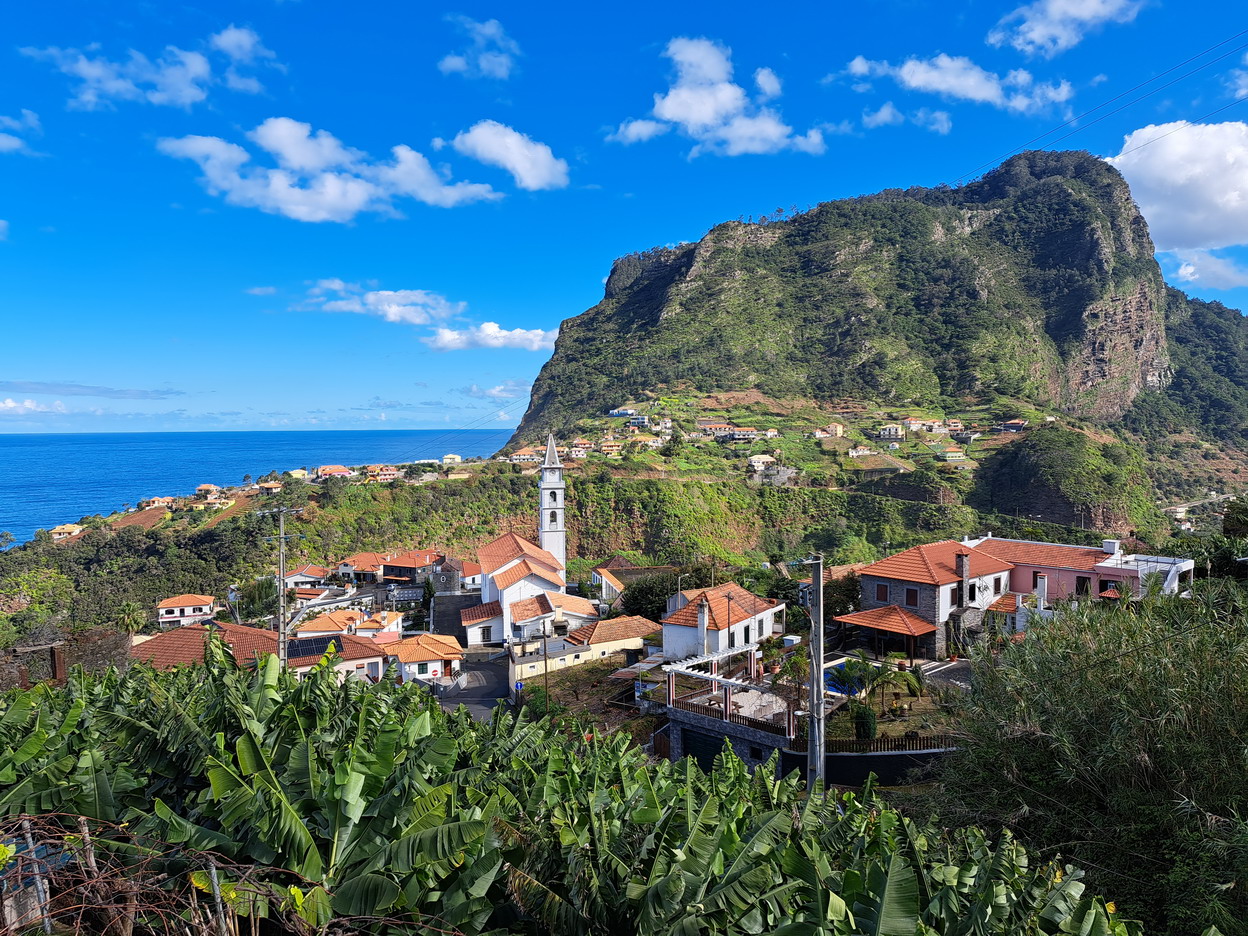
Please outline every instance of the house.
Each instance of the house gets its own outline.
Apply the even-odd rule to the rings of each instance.
[[[214,495],[221,490],[220,486],[208,483],[197,486],[196,491],[196,495],[205,498]]]
[[[347,557],[339,562],[333,569],[333,573],[348,581],[356,583],[380,583],[383,574],[382,570],[386,559],[384,554],[373,552],[360,552]]]
[[[927,422],[919,417],[909,416],[900,421],[901,425],[906,431],[915,432],[922,431]]]
[[[218,609],[214,596],[191,594],[183,594],[161,600],[157,606],[157,622],[164,628],[174,627],[201,622],[212,618]]]
[[[421,633],[409,638],[400,640],[386,647],[387,654],[397,663],[399,682],[418,681],[428,683],[437,680],[452,679],[459,674],[464,654],[459,642],[452,637],[437,634]]]
[[[780,431],[774,428],[770,428],[763,431],[760,435],[764,438],[771,439],[775,439],[780,437]]]
[[[296,626],[294,632],[301,637],[340,634],[355,634],[357,629],[368,616],[366,611],[348,608],[337,608],[300,621]]]
[[[398,479],[400,475],[398,468],[392,465],[370,465],[365,467],[365,473],[368,480],[380,483],[386,483],[394,481]]]
[[[306,480],[308,476],[308,472],[304,469],[298,468],[286,472],[292,479],[301,480]]]
[[[1006,421],[997,426],[993,426],[995,431],[1004,432],[1020,432],[1027,428],[1028,424],[1028,420],[1019,418]]]
[[[439,592],[443,591],[443,586],[447,586],[452,591],[481,589],[482,581],[482,568],[478,563],[454,558],[444,557],[434,578],[435,588]]]
[[[140,501],[138,505],[140,509],[151,509],[162,508],[166,510],[173,509],[177,503],[177,499],[168,495],[163,497],[153,497]]]
[[[648,416],[643,414],[637,414],[639,415],[634,415],[629,418],[629,425],[634,427],[643,428],[648,428],[650,424],[650,420]]]
[[[947,649],[960,647],[971,629],[980,627],[985,609],[1008,590],[1010,563],[957,541],[943,541],[914,547],[860,569],[860,611],[833,618],[837,622],[863,631],[875,641],[890,645],[900,642],[900,648],[911,657],[922,655],[943,657]]]
[[[617,577],[617,573],[623,570],[639,568],[635,563],[623,556],[617,555],[592,570],[591,577],[592,584],[599,586],[601,599],[608,606],[612,605],[627,586]]]
[[[512,453],[509,460],[512,464],[533,464],[541,461],[541,455],[531,447],[524,446]]]
[[[459,454],[448,453],[442,457],[441,462],[442,466],[457,465],[462,464],[462,458]]]
[[[261,495],[270,495],[278,493],[282,490],[282,484],[279,482],[272,481],[268,482],[261,482],[256,486]]]
[[[669,600],[669,612],[662,622],[663,655],[666,660],[679,660],[746,646],[784,632],[784,603],[759,597],[732,582],[710,588],[690,590],[678,593]]]
[[[413,549],[393,552],[385,555],[382,560],[379,580],[391,583],[413,585],[422,583],[441,568],[442,563],[445,558],[439,551],[430,549]]]
[[[982,437],[982,433],[975,431],[963,429],[959,431],[951,433],[951,439],[955,442],[965,445],[968,445],[977,439]]]
[[[734,442],[753,441],[758,438],[759,432],[755,427],[736,427],[731,430],[731,440]]]
[[[722,436],[730,436],[734,430],[733,424],[722,422],[709,422],[703,423],[699,420],[699,427],[707,436],[718,439]]]
[[[254,666],[262,657],[277,654],[278,636],[273,631],[229,623],[213,623],[209,625],[194,624],[161,634],[132,647],[131,658],[161,669],[202,664],[209,636],[216,634],[225,642],[239,665]],[[342,679],[358,678],[376,681],[385,673],[386,653],[371,641],[346,634],[289,639],[287,647],[289,668],[300,674],[306,673],[322,661],[331,650],[336,656],[333,666]]]
[[[286,572],[283,578],[283,583],[286,588],[294,588],[324,585],[331,573],[329,569],[323,566],[312,564],[304,564]]]
[[[867,446],[861,445],[854,445],[846,453],[849,458],[859,458],[875,454],[874,450]]]
[[[960,419],[947,419],[945,423],[946,428],[951,432],[963,431],[964,425]]]
[[[749,456],[748,462],[750,470],[754,472],[759,472],[776,463],[776,459],[772,456],[763,454]]]
[[[62,540],[72,536],[78,535],[84,531],[85,527],[79,524],[68,523],[59,525],[50,529],[49,532],[54,542]]]
[[[630,615],[600,621],[569,631],[564,643],[574,646],[590,647],[598,658],[622,650],[643,648],[645,638],[661,633],[661,625],[642,616]]]
[[[948,434],[949,430],[941,420],[931,420],[923,422],[923,430],[932,434]]]
[[[649,449],[654,450],[661,448],[664,444],[664,440],[656,436],[648,434],[639,434],[634,436],[633,441]]]
[[[318,479],[322,480],[329,477],[349,477],[354,474],[350,469],[342,465],[325,465],[317,468],[316,473]]]
[[[615,439],[603,439],[598,444],[598,450],[603,454],[609,456],[617,456],[621,453],[624,443],[623,441]]]
[[[643,649],[647,638],[659,632],[660,625],[639,616],[628,616],[587,624],[570,631],[562,640],[535,645],[529,653],[517,645],[510,648],[509,685],[521,684],[541,677],[548,670],[554,672],[602,658],[616,652]]]
[[[294,588],[294,609],[300,609],[314,603],[325,600],[330,596],[331,592],[329,588],[322,586],[307,586]]]
[[[900,424],[887,424],[879,428],[877,434],[879,439],[884,440],[904,440],[906,431]]]
[[[612,418],[630,418],[638,415],[637,410],[632,408],[617,408],[609,411],[608,416]]]
[[[578,441],[570,444],[567,451],[567,457],[574,460],[579,460],[587,458],[592,448],[592,443],[582,443]]]
[[[968,458],[963,450],[955,446],[947,446],[936,452],[936,458],[942,461],[948,462],[959,461],[964,461]]]
[[[357,636],[366,637],[383,644],[394,642],[401,639],[404,614],[396,611],[382,610],[368,615],[356,625],[354,632]]]

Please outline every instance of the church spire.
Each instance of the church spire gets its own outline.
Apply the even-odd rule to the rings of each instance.
[[[558,457],[555,440],[552,432],[548,437],[545,458],[542,468],[563,468],[562,464]]]

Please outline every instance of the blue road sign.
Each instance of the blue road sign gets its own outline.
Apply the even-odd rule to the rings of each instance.
[[[515,684],[515,690],[518,692],[522,692],[524,683],[518,680]]]

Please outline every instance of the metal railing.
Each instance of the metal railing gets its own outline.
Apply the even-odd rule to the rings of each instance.
[[[825,748],[826,754],[855,754],[909,752],[952,749],[958,746],[957,737],[947,734],[927,735],[877,738],[869,741],[854,739],[825,739]],[[806,738],[794,738],[788,749],[798,752],[805,752],[809,746]]]

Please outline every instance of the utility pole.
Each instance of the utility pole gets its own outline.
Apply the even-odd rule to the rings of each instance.
[[[825,781],[825,753],[824,667],[823,600],[823,554],[815,554],[809,562],[812,573],[811,605],[810,672],[811,678],[809,703],[810,715],[808,737],[808,769],[807,788],[810,792]]]
[[[287,514],[302,514],[302,508],[279,507],[274,509],[257,512],[265,514],[277,514],[279,523],[278,544],[278,566],[276,580],[278,595],[277,633],[278,637],[278,656],[281,667],[285,669],[288,662],[288,624],[286,606],[286,592],[284,584],[285,566],[285,543],[287,538],[284,521]]]

